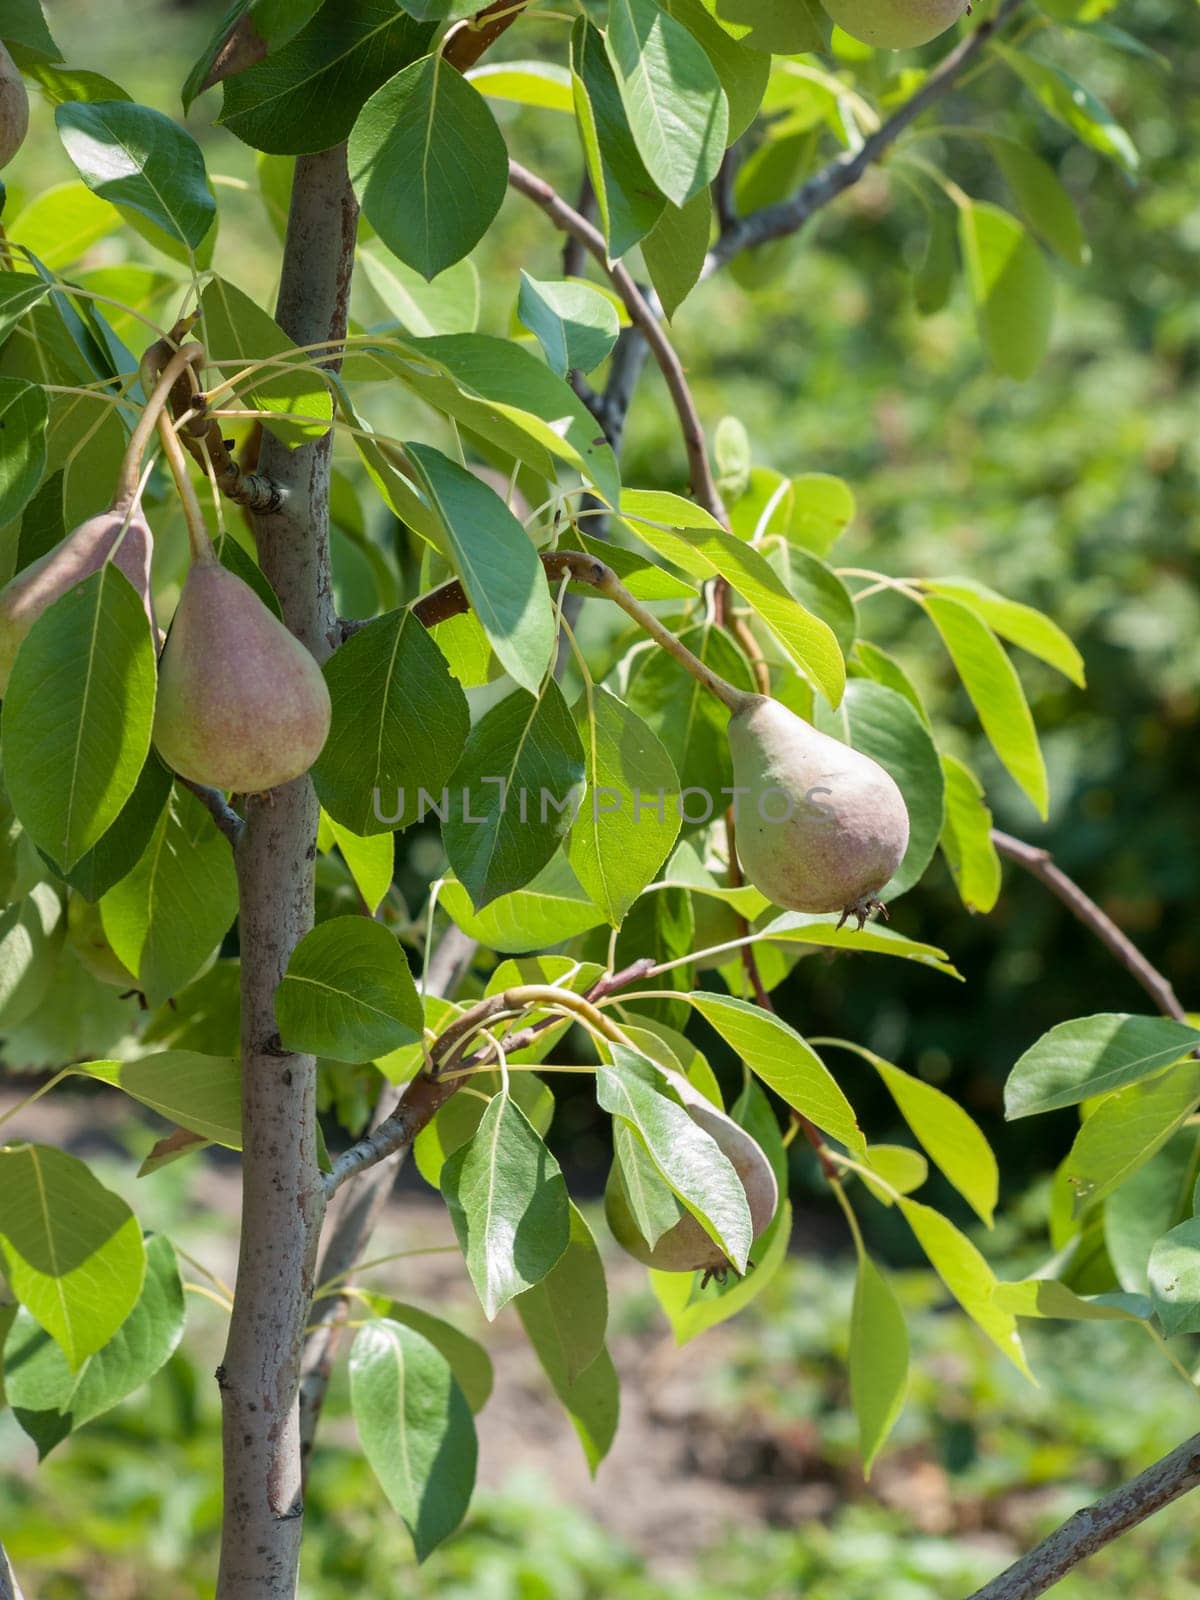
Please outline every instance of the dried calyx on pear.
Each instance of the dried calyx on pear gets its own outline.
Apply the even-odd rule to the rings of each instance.
[[[7,49],[0,42],[0,169],[7,166],[24,142],[28,130],[29,114],[28,96],[21,74]]]
[[[733,1268],[727,1257],[694,1216],[687,1211],[650,1246],[635,1221],[618,1164],[613,1163],[605,1195],[606,1218],[615,1239],[626,1252],[645,1265],[660,1271],[702,1272],[709,1276],[720,1276]],[[755,1240],[763,1233],[777,1210],[779,1197],[777,1183],[769,1162],[755,1139],[676,1072],[662,1068],[658,1069],[697,1126],[710,1136],[733,1166],[745,1193]]]
[[[919,46],[946,32],[969,8],[968,0],[821,0],[822,6],[833,22],[852,37],[873,47],[897,50]]]
[[[69,590],[97,572],[110,560],[122,571],[141,598],[153,635],[158,639],[149,578],[154,539],[141,509],[140,477],[142,458],[173,384],[199,356],[198,346],[172,356],[153,391],[127,447],[114,499],[108,510],[86,520],[44,555],[16,574],[0,592],[0,697],[5,693],[19,647],[39,617]]]
[[[812,913],[840,911],[843,919],[853,914],[861,927],[872,910],[883,910],[877,896],[896,871],[907,849],[910,822],[903,797],[893,778],[874,759],[826,735],[770,697],[743,694],[727,728],[735,783],[740,792],[735,835],[738,857],[747,878],[769,899],[786,909]]]
[[[299,776],[310,768],[325,743],[331,721],[331,702],[318,662],[244,581],[219,563],[215,556],[177,436],[164,414],[157,421],[164,448],[186,515],[192,561],[160,660],[153,743],[167,766],[191,781],[232,793],[262,793]]]

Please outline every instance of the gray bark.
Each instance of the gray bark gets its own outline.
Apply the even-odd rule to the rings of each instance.
[[[225,1356],[218,1373],[223,1405],[224,1522],[217,1600],[293,1600],[296,1591],[303,1513],[298,1393],[304,1332],[311,1301],[324,1198],[316,1151],[316,1059],[279,1051],[273,998],[294,946],[313,925],[313,880],[318,807],[310,780],[306,777],[247,802],[245,826],[236,849],[240,901],[243,1067],[243,1195],[237,1288]],[[284,494],[280,511],[254,519],[260,561],[279,598],[286,623],[320,660],[329,654],[335,624],[328,554],[328,503],[332,437],[291,452],[265,434],[259,467]],[[357,212],[347,177],[344,146],[297,160],[277,313],[281,326],[298,345],[344,337]]]

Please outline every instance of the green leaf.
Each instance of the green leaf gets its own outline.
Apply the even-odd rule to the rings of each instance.
[[[568,1389],[603,1352],[608,1314],[607,1288],[603,1265],[591,1231],[580,1211],[572,1203],[568,1246],[553,1268],[539,1283],[517,1296],[514,1302],[528,1337],[557,1393]]]
[[[992,815],[986,803],[982,786],[969,767],[952,756],[943,753],[940,757],[945,786],[945,812],[940,844],[961,899],[969,911],[986,913],[995,906],[1001,886],[1000,860],[991,839]]]
[[[680,208],[668,203],[658,221],[642,242],[643,259],[666,315],[669,320],[700,279],[708,249],[712,228],[712,204],[709,190],[702,189]]]
[[[784,55],[824,51],[829,43],[831,23],[816,0],[771,0],[765,5],[762,0],[703,0],[704,7],[732,37],[757,50]]]
[[[1130,1082],[1105,1098],[1085,1120],[1065,1161],[1066,1180],[1073,1191],[1076,1216],[1108,1197],[1160,1149],[1200,1104],[1200,1062],[1190,1060],[1147,1082]]]
[[[859,1427],[859,1449],[864,1475],[868,1478],[873,1463],[903,1409],[908,1381],[909,1343],[904,1314],[890,1281],[860,1247],[850,1324],[849,1367],[851,1399]]]
[[[929,591],[957,600],[978,614],[998,635],[1054,667],[1081,688],[1086,685],[1083,657],[1067,635],[1048,617],[1034,608],[1005,598],[986,586],[968,578],[955,577],[930,581],[921,585]]]
[[[480,303],[480,282],[478,270],[470,259],[459,261],[430,281],[388,253],[360,248],[355,261],[368,283],[390,315],[396,317],[406,330],[416,336],[473,332],[478,323]]]
[[[383,1319],[366,1322],[357,1332],[349,1360],[351,1405],[362,1449],[391,1506],[400,1514],[412,1538],[417,1560],[422,1561],[457,1528],[466,1513],[474,1485],[478,1444],[470,1409],[445,1356],[423,1334],[398,1321]]]
[[[881,1182],[875,1182],[866,1172],[858,1175],[874,1197],[886,1206],[892,1206],[897,1195],[908,1194],[921,1187],[928,1178],[928,1162],[921,1153],[904,1146],[872,1143],[868,1148],[865,1161]]]
[[[1022,380],[1034,374],[1048,348],[1053,320],[1054,278],[1041,252],[1026,230],[1007,212],[989,203],[966,201],[960,204],[959,221],[960,240],[980,336],[991,366],[1002,375]]]
[[[796,602],[763,554],[723,529],[702,510],[673,495],[655,491],[624,491],[619,512],[636,536],[683,570],[697,577],[723,576],[755,610],[791,658],[810,676],[834,706],[840,702],[845,685],[844,659],[832,629]]]
[[[19,320],[50,291],[50,285],[43,278],[27,272],[0,271],[0,339],[6,338]]]
[[[868,923],[862,930],[845,925],[838,929],[834,920],[815,914],[784,912],[753,930],[761,939],[788,944],[805,944],[831,949],[880,954],[913,961],[935,968],[949,976],[961,978],[960,974],[947,958],[946,952],[938,947],[908,938],[886,925]]]
[[[1005,1116],[1011,1120],[1078,1103],[1156,1074],[1200,1046],[1200,1030],[1168,1018],[1117,1013],[1103,1013],[1055,1025],[1021,1056],[1010,1073],[1005,1089]]]
[[[481,334],[459,334],[405,340],[390,336],[401,352],[378,352],[381,376],[394,376],[419,397],[483,439],[497,451],[529,466],[543,479],[554,481],[560,462],[577,471],[612,504],[620,492],[619,477],[611,448],[598,430],[594,418],[570,388],[536,356],[509,340]]]
[[[1038,60],[1010,47],[992,42],[991,49],[1004,60],[1051,116],[1070,129],[1082,142],[1118,163],[1130,174],[1136,173],[1139,166],[1138,152],[1125,129],[1114,119],[1111,112],[1094,94],[1057,66]]]
[[[450,672],[444,656],[410,610],[401,610],[376,619],[349,637],[323,668],[332,704],[331,732],[311,774],[320,802],[336,823],[363,837],[407,826],[420,814],[422,790],[434,805],[441,804],[441,793],[463,750],[470,725],[466,699]]]
[[[242,291],[221,277],[211,277],[201,294],[205,345],[214,362],[239,362],[248,367],[259,360],[295,361],[295,373],[273,368],[238,385],[234,404],[251,406],[262,412],[266,428],[292,448],[326,435],[332,423],[332,397],[326,384],[271,316]],[[232,379],[236,376],[236,368],[229,368],[222,376]],[[286,419],[274,414],[289,413]]]
[[[533,1126],[508,1093],[493,1096],[472,1139],[449,1157],[441,1171],[441,1186],[472,1282],[488,1319],[492,1321],[505,1304],[543,1280],[567,1250],[570,1233],[570,1209],[566,1186],[558,1165]]]
[[[56,864],[55,869],[79,893],[90,902],[98,901],[133,869],[146,850],[156,830],[172,790],[172,775],[152,751],[144,764],[135,788],[115,820],[91,849],[65,874]]]
[[[815,723],[821,729],[874,759],[892,776],[904,796],[910,819],[909,845],[897,872],[880,895],[887,902],[913,886],[923,875],[937,846],[943,820],[944,786],[940,760],[926,726],[903,695],[870,679],[859,678],[849,681],[841,708],[831,715],[818,701]]]
[[[1200,1331],[1200,1217],[1191,1217],[1173,1228],[1155,1243],[1149,1258],[1148,1275],[1151,1301],[1166,1337]]]
[[[946,647],[996,754],[1044,819],[1049,809],[1046,771],[1033,720],[1017,673],[989,626],[975,612],[957,600],[931,594],[924,604]]]
[[[1144,1294],[1148,1288],[1147,1266],[1153,1244],[1168,1230],[1192,1214],[1198,1143],[1198,1130],[1185,1126],[1107,1199],[1102,1212],[1104,1243],[1113,1269],[1123,1290]]]
[[[585,778],[584,753],[570,713],[556,683],[549,679],[539,697],[520,689],[489,710],[470,732],[462,758],[451,780],[450,813],[441,830],[449,861],[478,911],[500,896],[526,886],[550,859],[571,825]]]
[[[135,868],[104,895],[99,903],[104,931],[119,959],[134,973],[149,1005],[156,1008],[194,978],[219,945],[237,914],[237,876],[228,844],[202,801],[178,785]]]
[[[1069,193],[1051,166],[1019,141],[989,134],[987,143],[1027,223],[1053,250],[1072,266],[1081,267],[1087,262],[1088,251],[1079,214]]]
[[[72,1371],[57,1344],[49,1340],[26,1311],[19,1311],[4,1342],[3,1365],[6,1370],[7,1397],[18,1423],[37,1446],[40,1460],[63,1438],[139,1390],[168,1360],[180,1342],[185,1320],[184,1293],[174,1252],[166,1237],[156,1236],[147,1240],[145,1277],[138,1300],[115,1334],[97,1351],[85,1359],[78,1371]]]
[[[221,122],[242,141],[259,150],[279,154],[302,154],[328,149],[346,140],[365,101],[385,82],[427,52],[437,24],[416,21],[390,0],[327,0],[310,22],[285,46],[261,63],[225,80]]]
[[[731,1162],[714,1140],[665,1089],[660,1073],[646,1058],[618,1044],[611,1045],[612,1065],[600,1064],[596,1077],[597,1102],[601,1109],[622,1120],[640,1139],[661,1178],[724,1252],[740,1274],[745,1272],[752,1239],[751,1221],[744,1188]]]
[[[728,995],[699,992],[682,995],[720,1034],[751,1071],[790,1106],[861,1158],[866,1153],[866,1142],[849,1102],[826,1067],[806,1041],[781,1018],[751,1003]]]
[[[149,749],[156,683],[155,651],[142,601],[119,569],[107,562],[101,570],[64,594],[40,616],[19,648],[4,703],[3,748],[6,780],[14,811],[34,842],[69,871],[114,822],[137,785]]]
[[[466,75],[475,88],[489,98],[507,101],[525,106],[571,114],[574,108],[569,71],[553,62],[525,60],[487,63],[471,68]]]
[[[679,834],[678,779],[667,751],[640,717],[602,686],[588,686],[572,710],[584,751],[587,793],[567,840],[567,858],[582,884],[613,926],[618,927],[634,901],[661,867]]]
[[[752,1270],[745,1276],[718,1284],[714,1278],[703,1290],[699,1286],[700,1275],[652,1270],[648,1274],[653,1291],[672,1328],[677,1345],[682,1345],[714,1326],[734,1316],[767,1288],[787,1258],[793,1220],[791,1203],[784,1199],[774,1218],[752,1249]]]
[[[465,590],[501,664],[522,688],[535,692],[547,670],[555,645],[555,619],[548,586],[536,551],[522,524],[494,491],[474,474],[431,447],[411,442],[404,446],[439,522]]]
[[[168,1120],[228,1149],[241,1150],[241,1071],[239,1061],[231,1056],[217,1056],[183,1049],[156,1052],[133,1061],[99,1060],[77,1064],[67,1069],[73,1074],[109,1084]]]
[[[422,1009],[403,949],[389,929],[369,918],[343,915],[320,924],[300,941],[289,960],[287,971],[275,994],[275,1009],[284,1048],[350,1062],[366,1062],[421,1037]]]
[[[491,1358],[483,1347],[451,1324],[420,1307],[375,1295],[368,1295],[365,1300],[377,1317],[401,1324],[414,1330],[436,1348],[447,1361],[472,1413],[477,1414],[487,1402],[493,1389],[494,1373]]]
[[[914,274],[914,298],[919,311],[926,317],[942,310],[948,303],[958,269],[958,252],[956,238],[956,219],[952,208],[939,202],[930,207],[929,230],[924,254]]]
[[[0,1023],[7,1028],[26,1019],[41,1004],[53,975],[56,954],[62,943],[65,928],[62,903],[50,884],[34,884],[29,894],[11,904],[0,917]]]
[[[84,1163],[50,1146],[26,1144],[0,1149],[0,1252],[10,1290],[61,1349],[73,1373],[116,1333],[140,1297],[146,1263],[145,1249],[135,1216],[122,1199],[99,1183]]]
[[[729,120],[727,143],[732,144],[746,132],[758,112],[771,71],[770,54],[733,39],[710,14],[702,0],[665,0],[665,9],[689,30],[703,48],[718,76],[727,99]]]
[[[619,331],[619,320],[615,307],[606,296],[582,281],[539,281],[522,269],[517,311],[521,322],[539,340],[550,368],[563,378],[573,369],[589,374],[606,358],[616,341]]]
[[[999,1282],[994,1290],[993,1299],[996,1306],[1017,1316],[1086,1321],[1146,1321],[1152,1313],[1149,1298],[1140,1294],[1112,1293],[1085,1297],[1077,1294],[1064,1284],[1052,1279],[1030,1279],[1019,1282]]]
[[[966,1313],[1025,1376],[1030,1375],[1014,1316],[997,1305],[993,1298],[996,1280],[987,1262],[971,1242],[944,1216],[930,1207],[903,1196],[898,1204],[935,1271]]]
[[[395,852],[394,841],[390,833],[363,836],[356,834],[336,821],[326,818],[332,841],[338,848],[369,914],[374,916],[392,884],[395,871]]]
[[[0,35],[10,50],[15,46],[21,59],[20,63],[23,67],[27,59],[38,60],[61,61],[62,57],[48,30],[39,0],[4,0],[0,11]]]
[[[453,1096],[418,1135],[414,1143],[414,1158],[422,1176],[433,1188],[440,1188],[444,1164],[452,1154],[465,1146],[478,1130],[486,1104],[504,1088],[500,1072],[496,1071],[475,1075],[471,1084],[480,1094]],[[518,1073],[510,1081],[508,1092],[515,1103],[524,1113],[537,1134],[544,1136],[553,1120],[555,1101],[547,1085],[533,1073]],[[426,1002],[426,1025],[436,1029],[445,1027],[458,1013],[430,997]]]
[[[605,919],[603,911],[596,907],[561,854],[557,855],[520,890],[497,897],[476,913],[467,890],[454,879],[444,883],[439,902],[462,932],[493,950],[521,954],[556,945],[601,924]]]
[[[864,1047],[847,1041],[839,1041],[842,1047],[853,1051],[875,1068],[915,1137],[938,1168],[990,1228],[998,1198],[999,1178],[996,1160],[985,1138],[969,1114],[941,1090],[906,1073]]]
[[[844,655],[848,655],[854,644],[857,632],[857,613],[849,590],[826,563],[805,549],[789,543],[777,545],[772,552],[772,560],[790,593],[809,611],[823,620],[830,626]]]
[[[651,231],[667,203],[644,165],[627,118],[618,85],[601,33],[582,16],[575,23],[571,38],[571,77],[575,111],[589,177],[596,195],[602,225],[612,259],[619,259]]]
[[[855,665],[862,673],[896,692],[910,704],[927,730],[931,730],[930,719],[918,693],[907,673],[893,657],[870,642],[860,638],[855,643]]]
[[[123,210],[132,211],[194,252],[213,225],[217,209],[208,188],[203,157],[194,139],[168,116],[145,106],[117,100],[101,102],[70,102],[57,106],[54,119],[63,145],[88,189]]]
[[[183,86],[181,96],[185,113],[189,111],[194,100],[207,89],[259,62],[269,54],[276,53],[307,25],[323,0],[233,0],[201,55],[194,64]]]
[[[652,0],[610,0],[605,44],[633,136],[651,178],[671,202],[680,207],[715,179],[727,142],[729,107],[714,67],[696,39]]]
[[[507,153],[504,139],[485,100],[439,52],[408,65],[367,100],[353,127],[348,146],[349,173],[364,214],[389,250],[429,280],[470,252],[496,216],[507,190]]]
[[[5,446],[0,458],[0,525],[16,519],[37,490],[47,463],[46,435],[48,416],[46,397],[38,386],[18,378],[0,376],[0,426],[3,430]]]

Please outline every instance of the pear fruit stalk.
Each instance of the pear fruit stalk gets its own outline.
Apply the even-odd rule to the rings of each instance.
[[[762,695],[744,695],[729,723],[728,734],[738,801],[735,835],[737,853],[746,877],[768,898],[787,909],[811,913],[842,912],[842,921],[853,914],[861,927],[872,910],[883,910],[877,897],[902,861],[909,839],[909,818],[904,799],[892,777],[872,758],[820,732],[780,703]]]
[[[732,1267],[724,1253],[691,1213],[685,1211],[651,1246],[637,1227],[619,1167],[614,1163],[605,1195],[606,1219],[617,1243],[638,1261],[658,1271],[702,1272],[712,1276],[721,1276]],[[779,1202],[778,1186],[769,1161],[754,1138],[677,1073],[660,1067],[663,1076],[696,1125],[710,1136],[732,1165],[743,1188],[751,1218],[753,1239],[758,1239],[773,1218]]]

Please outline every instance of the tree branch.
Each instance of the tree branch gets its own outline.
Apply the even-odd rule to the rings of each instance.
[[[918,90],[893,113],[856,151],[839,155],[811,177],[790,198],[737,219],[724,229],[705,261],[701,279],[709,277],[742,251],[794,234],[818,211],[858,182],[872,165],[878,162],[918,116],[949,93],[992,38],[1008,24],[1024,0],[1001,0],[994,16],[981,22],[972,32],[960,41],[927,76]]]
[[[245,824],[243,818],[228,802],[220,791],[181,777],[177,773],[176,780],[193,793],[210,812],[220,832],[236,847],[243,833]]]
[[[991,839],[1000,854],[1017,863],[1047,887],[1100,941],[1152,999],[1164,1015],[1186,1022],[1187,1015],[1168,979],[1158,971],[1126,935],[1077,884],[1055,864],[1049,852],[998,830],[992,830]]]
[[[509,185],[538,205],[558,228],[574,237],[599,262],[626,306],[632,321],[644,336],[666,382],[680,424],[688,460],[693,497],[723,526],[728,526],[728,517],[711,469],[701,422],[681,361],[662,328],[656,312],[621,261],[609,261],[604,234],[556,193],[552,186],[514,161],[509,162]]]
[[[1200,1485],[1200,1434],[1196,1434],[1115,1491],[1077,1512],[1030,1552],[970,1596],[968,1600],[1032,1600],[1060,1581],[1079,1563],[1173,1501]]]
[[[308,776],[246,801],[245,825],[236,849],[242,958],[242,1213],[237,1285],[224,1359],[218,1371],[223,1417],[224,1509],[217,1600],[294,1600],[303,1522],[298,1390],[325,1194],[317,1161],[316,1058],[278,1052],[273,999],[295,945],[313,925],[317,800]],[[297,344],[344,340],[358,212],[347,174],[345,146],[296,160],[277,311],[279,325]],[[332,434],[290,452],[267,434],[262,445],[262,471],[284,491],[280,510],[253,519],[260,562],[280,601],[285,623],[319,660],[326,657],[334,624],[328,542]]]

